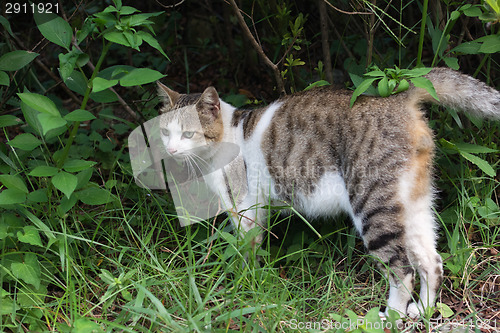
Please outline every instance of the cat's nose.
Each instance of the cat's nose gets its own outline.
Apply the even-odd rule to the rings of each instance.
[[[177,152],[177,149],[173,148],[168,148],[167,151],[171,154],[173,154]]]

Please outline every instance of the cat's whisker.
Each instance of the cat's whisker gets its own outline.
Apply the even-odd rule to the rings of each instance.
[[[197,154],[193,153],[189,156],[191,156],[193,160],[197,162],[201,162],[203,163],[202,165],[204,168],[205,166],[207,170],[210,170],[211,168],[211,164],[206,160]],[[202,171],[202,170],[200,166],[198,166],[200,171],[201,173]]]
[[[194,164],[191,156],[190,155],[186,155],[185,159],[187,168],[188,168],[188,175],[190,180],[196,179],[196,172]]]
[[[210,164],[196,154],[189,155],[193,163],[197,168],[200,174],[198,175],[205,175],[207,172],[207,170],[210,170]],[[201,163],[198,162],[203,162]]]

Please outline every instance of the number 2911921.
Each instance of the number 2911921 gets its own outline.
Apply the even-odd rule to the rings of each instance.
[[[18,14],[51,13],[55,13],[55,14],[59,13],[59,3],[49,3],[51,2],[43,3],[44,2],[36,3],[28,3],[10,2],[5,3],[5,14]]]

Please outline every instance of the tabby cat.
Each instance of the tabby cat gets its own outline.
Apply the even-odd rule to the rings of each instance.
[[[435,68],[425,76],[434,84],[439,101],[435,100],[426,90],[412,86],[409,90],[386,98],[362,96],[350,107],[351,92],[322,87],[284,97],[267,106],[253,110],[240,110],[220,100],[216,90],[211,86],[200,94],[180,94],[159,83],[159,93],[165,100],[160,121],[163,142],[168,153],[175,157],[185,156],[202,142],[207,145],[219,142],[236,143],[241,148],[238,157],[223,169],[206,176],[207,184],[216,192],[238,229],[244,232],[265,222],[267,211],[264,207],[271,202],[286,203],[309,217],[331,216],[344,211],[350,216],[368,251],[379,259],[381,268],[386,271],[390,285],[387,307],[410,317],[417,317],[429,306],[433,305],[442,280],[443,271],[441,258],[436,249],[436,225],[432,209],[434,194],[432,183],[432,161],[434,154],[433,132],[429,129],[422,104],[429,102],[463,110],[476,115],[493,119],[500,119],[500,92],[475,79],[446,68]],[[186,110],[197,113],[202,128],[194,128],[182,117]],[[419,302],[411,302],[416,270],[419,274],[421,285]],[[234,198],[236,192],[245,194]]]

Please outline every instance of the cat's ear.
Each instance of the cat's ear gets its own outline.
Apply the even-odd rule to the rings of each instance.
[[[157,87],[158,95],[163,98],[164,102],[172,107],[176,104],[179,99],[181,95],[181,94],[178,93],[169,88],[165,85],[158,81],[157,82]]]
[[[220,108],[220,102],[218,93],[214,87],[207,87],[202,94],[199,100],[196,104],[197,110],[214,118],[216,118],[219,116]]]

